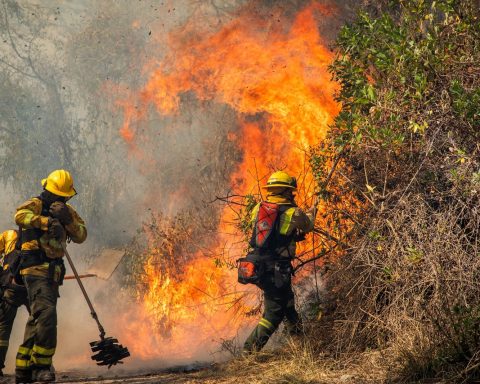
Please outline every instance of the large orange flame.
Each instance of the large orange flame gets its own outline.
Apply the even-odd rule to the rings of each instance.
[[[171,35],[170,52],[149,77],[144,87],[133,100],[121,103],[126,117],[120,133],[133,148],[138,135],[136,128],[153,106],[160,115],[173,115],[178,112],[182,93],[193,92],[199,100],[209,100],[226,104],[236,111],[241,129],[229,139],[235,141],[243,153],[243,158],[230,178],[232,188],[240,194],[259,193],[258,186],[273,169],[283,169],[300,177],[302,186],[299,191],[298,201],[305,204],[311,197],[313,177],[308,167],[308,148],[326,138],[329,125],[339,109],[333,96],[338,86],[331,81],[327,68],[332,58],[318,32],[318,17],[326,17],[328,10],[315,3],[298,13],[288,30],[271,29],[266,34],[264,22],[250,15],[239,17],[215,33],[180,33]],[[180,356],[189,357],[210,339],[230,338],[236,335],[242,318],[234,317],[238,310],[249,310],[250,306],[238,299],[239,294],[235,292],[235,275],[230,269],[215,267],[212,260],[198,252],[183,268],[183,272],[174,274],[156,267],[153,255],[145,270],[146,293],[141,299],[142,305],[137,314],[139,324],[132,325],[131,337],[125,342],[132,350],[133,355],[145,357],[166,356],[173,351]],[[241,255],[243,246],[235,243],[236,239],[220,234],[216,240],[217,246],[229,244],[231,259]],[[226,207],[219,225],[219,232],[233,232],[225,230],[235,220],[232,211]],[[168,319],[168,330],[157,327]]]

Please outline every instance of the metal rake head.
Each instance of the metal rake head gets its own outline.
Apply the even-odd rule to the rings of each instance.
[[[106,366],[110,367],[117,364],[124,364],[121,360],[125,358],[131,356],[127,348],[120,344],[119,344],[117,339],[111,337],[107,337],[100,340],[89,343],[94,354],[91,358],[96,361],[97,365],[102,366]]]

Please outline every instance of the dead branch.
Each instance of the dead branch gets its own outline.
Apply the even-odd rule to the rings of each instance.
[[[325,257],[327,255],[331,253],[335,250],[337,246],[335,246],[327,250],[325,249],[324,249],[318,254],[316,256],[309,259],[305,260],[298,264],[294,267],[294,272],[296,272],[306,265],[310,263]]]

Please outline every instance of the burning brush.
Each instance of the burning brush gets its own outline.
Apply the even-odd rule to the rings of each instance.
[[[100,333],[100,340],[96,341],[90,342],[91,349],[94,354],[91,358],[96,361],[97,365],[102,366],[108,366],[108,368],[114,365],[123,363],[121,360],[130,356],[130,354],[127,348],[120,344],[116,338],[109,337],[105,337],[106,334],[104,329],[98,318],[97,314],[87,293],[84,287],[80,277],[66,248],[66,244],[63,244],[63,249],[69,264],[90,309],[92,317],[96,322]]]

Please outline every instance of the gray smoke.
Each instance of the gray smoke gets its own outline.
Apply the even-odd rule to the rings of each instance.
[[[41,192],[40,180],[55,169],[64,168],[72,172],[79,195],[71,201],[88,224],[89,238],[85,245],[71,247],[79,271],[85,270],[84,260],[102,247],[127,245],[151,210],[175,213],[188,206],[201,205],[210,198],[201,188],[185,188],[193,181],[209,182],[218,174],[226,174],[220,181],[215,181],[214,188],[222,189],[228,180],[228,169],[217,170],[218,154],[208,148],[223,150],[225,132],[231,129],[233,116],[225,107],[212,104],[207,107],[192,99],[189,107],[182,110],[179,119],[160,118],[153,115],[144,125],[153,131],[143,145],[146,158],[133,156],[118,132],[123,122],[123,113],[115,103],[131,90],[139,89],[145,80],[143,66],[163,57],[169,31],[182,25],[191,17],[218,15],[218,22],[236,9],[242,2],[222,2],[222,6],[194,1],[137,1],[104,2],[100,1],[63,2],[57,1],[18,1],[3,0],[0,4],[0,158],[0,222],[2,231],[14,227],[13,218],[16,205]],[[98,332],[75,281],[67,281],[62,288],[58,306],[59,322],[59,345],[55,365],[61,369],[83,366],[90,353],[87,341],[98,340]],[[7,371],[12,371],[16,349],[22,338],[27,314],[22,307],[16,320],[7,361]],[[121,331],[106,307],[99,307],[98,312],[113,333]],[[105,286],[105,282],[91,280],[84,282],[93,298]],[[170,197],[179,190],[184,191],[173,205]]]
[[[183,95],[179,114],[172,117],[160,117],[154,112],[136,129],[142,133],[142,156],[134,155],[118,132],[123,123],[123,113],[117,102],[142,86],[151,67],[144,67],[161,60],[166,54],[169,32],[180,28],[189,20],[214,30],[234,18],[238,12],[253,12],[266,18],[280,15],[287,25],[297,9],[309,3],[305,1],[254,1],[240,0],[218,1],[173,0],[167,1],[109,1],[1,0],[0,8],[0,230],[12,228],[15,207],[26,199],[41,192],[40,181],[54,169],[65,168],[73,173],[79,194],[72,202],[87,223],[89,230],[89,239],[85,245],[73,247],[73,253],[81,271],[85,266],[84,261],[101,247],[126,246],[152,210],[175,214],[183,209],[203,209],[213,216],[218,212],[207,203],[216,195],[224,194],[229,184],[229,173],[242,156],[226,138],[227,134],[237,130],[235,115],[227,106],[212,102],[199,102],[192,93]],[[62,289],[59,304],[59,344],[57,364],[60,369],[75,366],[78,356],[89,355],[87,341],[97,339],[96,327],[74,281],[68,281]],[[338,1],[338,16],[321,22],[320,27],[328,40],[337,34],[339,24],[351,14],[352,1]],[[22,308],[16,321],[6,367],[11,371],[16,347],[22,338],[26,314]],[[87,286],[94,296],[106,283],[89,280]],[[116,319],[104,315],[108,323],[114,324]]]

